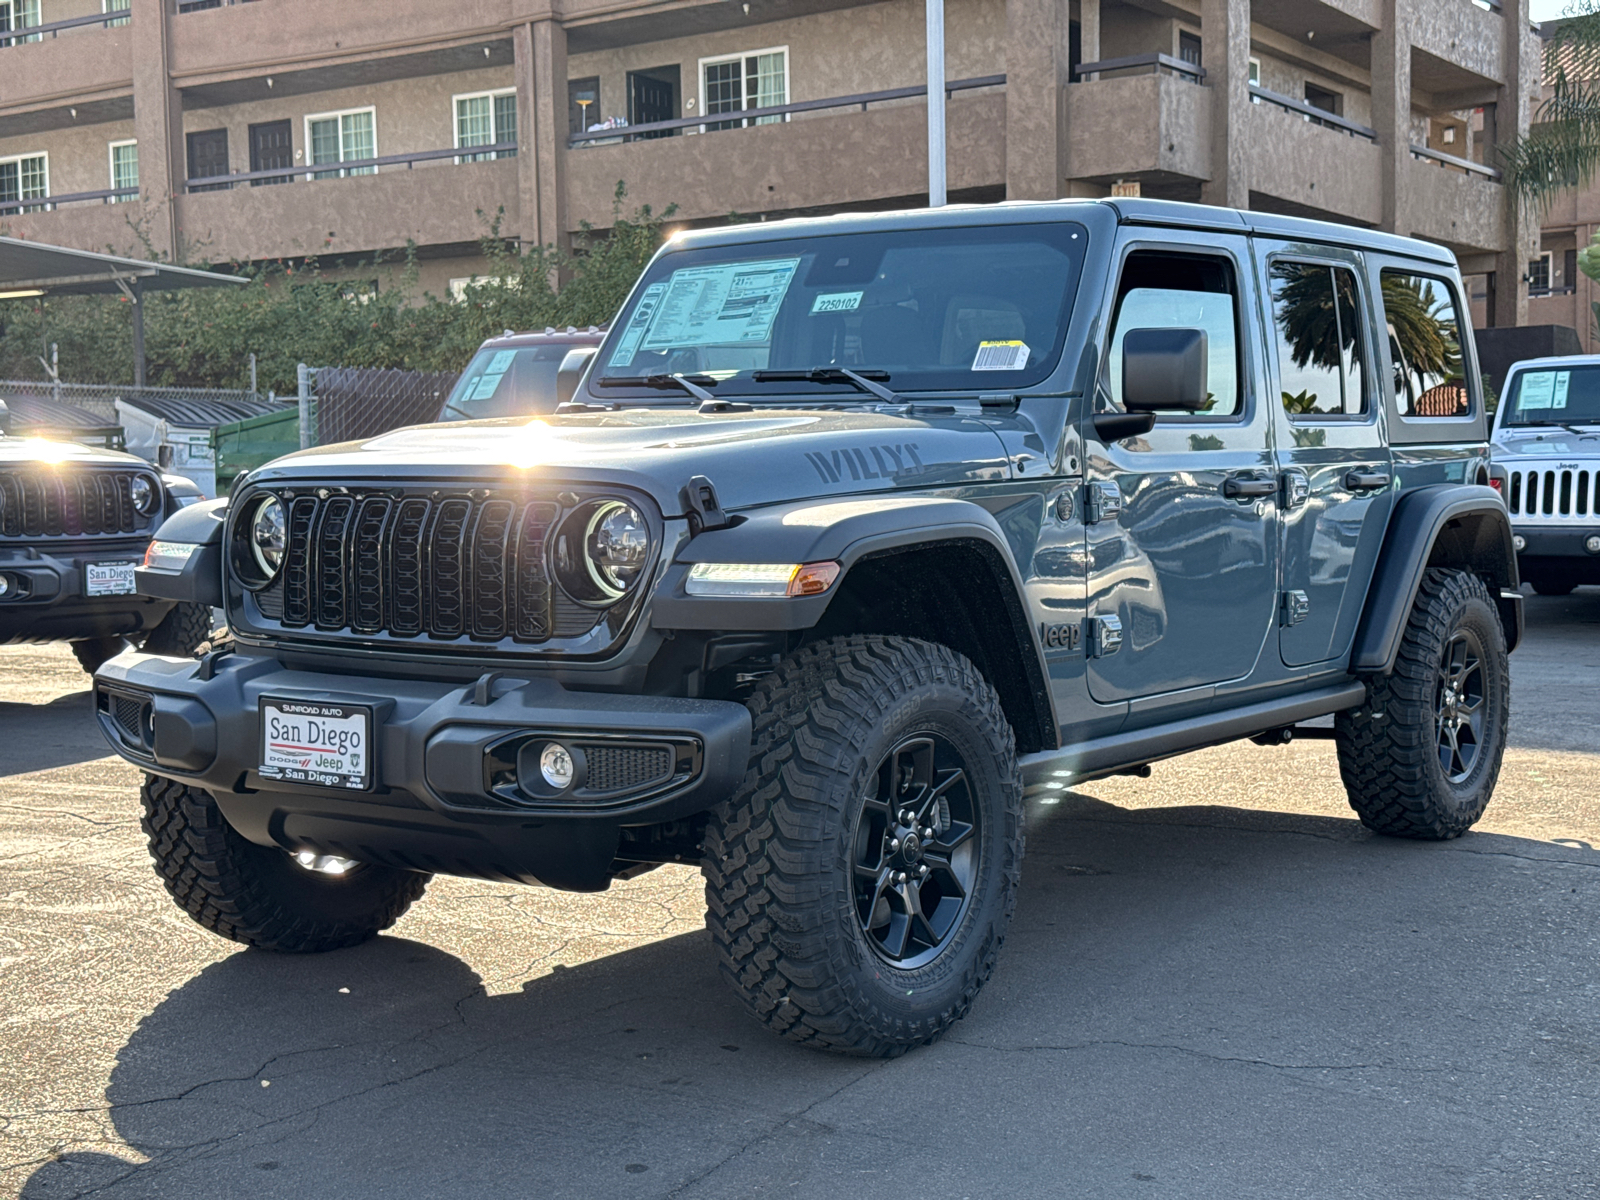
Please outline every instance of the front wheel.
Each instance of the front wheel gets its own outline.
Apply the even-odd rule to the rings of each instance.
[[[144,829],[157,872],[177,904],[199,925],[223,937],[255,948],[284,952],[318,952],[356,945],[392,925],[423,893],[430,875],[306,854],[294,858],[282,850],[249,842],[229,825],[209,793],[176,781],[147,774],[141,792]]]
[[[1436,840],[1460,837],[1482,816],[1495,787],[1505,745],[1509,704],[1509,664],[1502,627],[1486,585],[1472,573],[1434,568],[1426,572],[1412,609],[1393,674],[1368,678],[1368,703],[1335,716],[1335,734],[1340,766],[1349,802],[1367,828],[1391,836]]]
[[[752,1013],[774,1031],[810,1046],[861,1055],[892,1056],[934,1039],[967,1012],[992,970],[1015,904],[1024,841],[1022,788],[1013,735],[994,690],[969,661],[942,646],[904,638],[856,636],[814,644],[786,658],[750,697],[755,731],[750,770],[737,796],[713,810],[704,846],[710,928],[723,971]]]

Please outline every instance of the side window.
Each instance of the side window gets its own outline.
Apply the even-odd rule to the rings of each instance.
[[[1235,416],[1243,409],[1240,384],[1237,289],[1230,259],[1144,251],[1128,255],[1118,290],[1109,366],[1110,393],[1117,407],[1122,409],[1122,344],[1128,330],[1156,328],[1199,328],[1207,334],[1208,404],[1199,417]],[[1186,414],[1163,415],[1162,420],[1194,419]]]
[[[1270,268],[1272,306],[1282,404],[1291,417],[1354,416],[1368,412],[1365,364],[1367,356],[1357,278],[1349,268],[1321,263],[1274,260]]]
[[[1471,395],[1464,377],[1460,331],[1464,328],[1454,291],[1444,279],[1386,269],[1380,274],[1390,353],[1393,364],[1396,405],[1400,415],[1413,418],[1463,417],[1471,414]]]

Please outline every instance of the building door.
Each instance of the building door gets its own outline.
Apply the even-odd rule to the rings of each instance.
[[[1202,48],[1202,41],[1200,37],[1184,31],[1179,31],[1179,56],[1182,61],[1196,67],[1201,66]]]
[[[1375,566],[1393,498],[1390,455],[1378,422],[1378,382],[1374,354],[1374,298],[1369,295],[1362,260],[1355,252],[1257,238],[1256,249],[1272,316],[1268,358],[1277,397],[1277,458],[1282,477],[1282,592],[1279,637],[1282,660],[1288,666],[1305,666],[1341,657],[1348,651]]]
[[[188,176],[190,180],[229,175],[228,137],[226,128],[188,133],[187,138],[187,158]],[[190,189],[196,192],[226,190],[229,184],[200,185]]]
[[[1205,254],[1128,237],[1111,312],[1111,338],[1094,399],[1097,412],[1122,411],[1122,344],[1129,329],[1195,328],[1205,332],[1208,407],[1202,412],[1162,414],[1147,434],[1108,440],[1100,435],[1092,415],[1083,423],[1088,498],[1084,525],[1089,583],[1089,691],[1094,701],[1109,703],[1203,688],[1251,676],[1274,631],[1277,588],[1277,476],[1270,446],[1272,410],[1262,402],[1257,325],[1243,316],[1255,312],[1255,286],[1245,237],[1207,234]]]
[[[644,71],[629,72],[627,76],[628,100],[628,122],[633,125],[672,120],[678,117],[679,66],[673,65]],[[647,138],[667,136],[675,131],[658,131],[641,135]]]
[[[292,128],[290,119],[251,125],[249,129],[250,157],[250,170],[254,172],[276,170],[290,170],[294,167]],[[284,176],[280,178],[252,181],[252,186],[291,182],[292,176]]]

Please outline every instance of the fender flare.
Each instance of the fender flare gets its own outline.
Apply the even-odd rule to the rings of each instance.
[[[181,569],[167,569],[139,566],[135,569],[135,585],[140,594],[174,601],[204,604],[214,608],[223,606],[223,562],[222,549],[229,499],[220,498],[186,506],[162,523],[155,535],[154,541],[195,546]]]
[[[1522,596],[1509,516],[1500,494],[1488,486],[1436,483],[1401,495],[1388,525],[1353,647],[1351,669],[1354,674],[1392,674],[1402,638],[1425,571],[1430,565],[1469,569],[1484,579],[1498,607],[1509,652],[1522,638]]]
[[[1055,746],[1059,735],[1039,634],[1028,616],[1022,579],[1003,531],[987,509],[969,501],[927,496],[887,496],[840,500],[816,500],[780,505],[745,514],[728,528],[704,531],[683,544],[655,590],[651,606],[651,625],[662,630],[783,632],[811,629],[821,621],[854,566],[863,560],[931,546],[959,546],[977,551],[993,575],[1005,603],[1005,615],[1027,678],[1027,690],[1046,746]],[[840,577],[822,596],[760,599],[688,596],[683,586],[694,563],[806,563],[838,561]]]

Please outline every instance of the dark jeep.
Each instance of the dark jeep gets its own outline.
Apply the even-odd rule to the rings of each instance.
[[[125,653],[97,675],[102,727],[120,753],[146,770],[145,825],[159,870],[180,905],[209,930],[254,946],[301,952],[350,945],[393,923],[436,871],[592,891],[666,863],[698,863],[706,875],[710,929],[728,980],[768,1027],[816,1047],[888,1055],[933,1038],[966,1012],[994,967],[1021,878],[1025,789],[1054,789],[1238,738],[1285,742],[1298,724],[1331,715],[1349,802],[1372,830],[1418,839],[1460,836],[1485,810],[1499,770],[1521,614],[1508,514],[1487,480],[1486,422],[1459,274],[1448,252],[1419,241],[1275,216],[1157,202],[1109,201],[975,207],[746,226],[674,237],[638,282],[572,402],[550,417],[412,429],[279,459],[239,483],[226,510],[198,506],[172,523],[187,560],[140,574],[150,593],[225,605],[236,643],[194,664]]]
[[[152,654],[190,657],[212,634],[210,606],[136,594],[134,575],[162,522],[185,505],[204,499],[191,482],[164,475],[133,455],[71,442],[0,436],[0,643],[69,641],[82,667],[91,672],[133,642]]]

